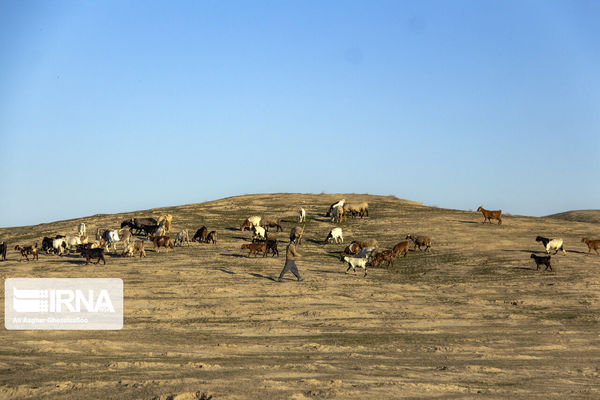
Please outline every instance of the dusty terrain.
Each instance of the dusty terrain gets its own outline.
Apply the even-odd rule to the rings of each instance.
[[[124,279],[125,303],[124,329],[117,331],[1,331],[0,340],[0,399],[60,398],[195,399],[206,393],[216,399],[280,399],[493,398],[501,399],[600,398],[600,256],[589,255],[580,237],[600,238],[599,224],[544,218],[505,216],[502,225],[484,224],[480,213],[428,207],[391,197],[359,195],[321,195],[275,194],[234,197],[206,203],[112,215],[104,215],[21,228],[0,229],[0,239],[9,242],[9,261],[0,262],[0,277],[111,277]],[[46,235],[75,232],[77,224],[83,220],[91,233],[98,227],[116,227],[129,216],[158,216],[166,212],[174,214],[174,232],[185,227],[192,232],[203,224],[220,232],[217,245],[196,244],[167,253],[150,251],[145,259],[108,256],[106,266],[85,266],[77,256],[40,255],[39,262],[19,262],[14,244],[32,244]],[[280,258],[247,258],[239,247],[250,240],[250,232],[239,232],[240,222],[249,215],[279,216],[285,219],[282,241],[297,220],[295,211],[301,204],[307,211],[305,243],[298,250],[306,256],[298,262],[304,281],[275,282],[284,262],[284,242]],[[346,274],[336,254],[353,239],[376,238],[385,247],[391,247],[409,233],[427,234],[433,238],[432,253],[412,251],[390,268],[372,268],[364,279],[361,272]],[[370,217],[342,222],[346,244],[321,244],[333,224],[323,216],[329,204],[344,196],[349,202],[369,201]],[[555,272],[536,271],[530,252],[542,253],[542,246],[534,241],[536,235],[564,238],[567,254],[553,257]],[[4,312],[4,285],[1,285],[0,308]]]

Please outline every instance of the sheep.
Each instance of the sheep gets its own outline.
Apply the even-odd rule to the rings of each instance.
[[[498,220],[498,225],[502,225],[502,220],[501,215],[502,211],[501,210],[497,210],[493,211],[484,209],[482,206],[479,206],[477,210],[478,212],[482,212],[484,219],[483,224],[487,221],[491,222],[492,219]]]
[[[335,240],[335,243],[343,243],[343,236],[342,229],[340,228],[333,228],[329,233],[325,240],[326,245],[329,241],[331,239]]]
[[[301,223],[306,221],[306,212],[304,208],[300,208],[298,211],[299,217],[299,221],[297,222]]]
[[[351,204],[346,204],[343,206],[345,214],[350,216],[354,218],[355,217],[360,214],[360,209],[357,205]]]
[[[587,237],[583,237],[585,238],[582,238],[581,242],[585,242],[588,246],[588,253],[591,253],[592,248],[598,255],[598,249],[600,246],[600,240],[593,240],[587,238]]]
[[[290,234],[290,241],[296,244],[301,245],[303,235],[304,231],[303,227],[296,226],[291,229]]]
[[[87,235],[86,234],[86,226],[83,222],[78,225],[78,232],[79,236]]]
[[[360,241],[355,241],[351,242],[351,244],[356,243],[360,248],[369,247],[374,247],[378,248],[379,246],[378,241],[375,239],[366,239],[368,240]]]
[[[332,212],[335,207],[344,207],[345,201],[347,200],[343,199],[333,204],[329,207],[327,214],[326,212],[326,217],[330,217]]]
[[[173,216],[170,214],[166,214],[159,217],[158,221],[157,221],[159,225],[164,221],[164,227],[166,232],[169,232],[172,226],[172,222]]]
[[[206,239],[206,243],[213,242],[211,243],[216,244],[217,240],[217,231],[212,230],[214,231],[209,232],[207,237]]]
[[[332,212],[332,222],[335,222],[340,223],[344,221],[345,217],[345,211],[343,207],[341,206],[335,206]]]
[[[414,250],[419,249],[420,251],[422,246],[426,246],[425,250],[424,251],[430,250],[431,245],[431,241],[432,242],[430,238],[426,236],[417,236],[413,237],[411,234],[407,235],[405,239],[409,239],[413,241],[414,245]]]
[[[122,255],[123,257],[128,256],[134,257],[136,252],[139,252],[140,256],[140,258],[145,257],[146,257],[146,254],[144,248],[144,241],[142,240],[137,240],[132,243],[130,243],[125,247],[123,252]]]
[[[185,242],[189,245],[189,237],[188,230],[184,229],[177,233],[174,243],[174,246],[182,246],[184,241]]]
[[[0,254],[2,257],[2,261],[5,261],[6,259],[7,248],[8,246],[6,242],[0,242]]]
[[[203,226],[197,230],[192,239],[192,242],[199,241],[197,242],[202,243],[206,242],[208,235],[208,229],[204,226]]]
[[[260,226],[261,218],[260,216],[254,216],[247,218],[242,224],[240,228],[242,232],[247,228],[251,228],[250,229],[255,226]]]
[[[406,240],[400,242],[393,247],[392,252],[394,257],[397,257],[400,253],[404,253],[403,256],[406,257],[408,253],[409,249],[409,244],[408,240]]]
[[[367,202],[363,202],[358,205],[359,211],[359,213],[361,218],[366,214],[367,218],[369,215],[368,211],[368,207],[369,207]]]
[[[367,275],[367,264],[368,260],[365,258],[359,258],[355,257],[343,256],[343,261],[347,263],[348,267],[346,271],[345,270],[346,275],[351,268],[352,268],[355,273],[356,271],[356,266],[365,270],[364,277],[368,276]]]
[[[534,260],[536,264],[536,270],[540,270],[540,265],[544,265],[546,266],[545,270],[551,269],[549,270],[551,271],[553,270],[551,264],[551,257],[550,255],[544,256],[538,256],[535,254],[531,254],[530,258],[534,259]]]
[[[268,219],[262,219],[260,225],[266,229],[267,231],[269,227],[276,227],[276,231],[283,231],[282,227],[281,227],[279,219],[275,218],[270,218]]]
[[[393,266],[393,262],[395,255],[393,251],[394,250],[383,250],[385,251],[378,252],[373,256],[372,261],[372,266],[375,267],[380,264],[381,264],[385,261],[387,261],[388,265],[388,267]]]
[[[164,248],[168,250],[170,249],[174,249],[174,247],[173,240],[168,236],[148,236],[149,240],[153,243],[153,249],[156,249],[157,254],[160,250],[160,247],[166,247]]]
[[[253,228],[253,240],[256,239],[266,239],[266,229],[260,226],[256,225]]]
[[[562,251],[564,255],[566,255],[566,251],[564,250],[563,243],[563,239],[551,239],[540,236],[537,236],[535,240],[542,243],[546,250],[547,254],[549,254],[551,250],[554,250],[556,255],[559,250],[561,250]]]
[[[266,244],[265,242],[262,242],[258,243],[243,244],[240,249],[248,249],[249,251],[248,258],[251,254],[255,254],[256,257],[259,251],[263,253],[263,257],[266,257],[267,253],[267,249]]]
[[[106,265],[106,263],[104,255],[104,250],[103,248],[99,248],[89,249],[85,248],[81,249],[81,255],[85,257],[86,259],[86,263],[84,264],[88,265],[91,259],[97,258],[99,260],[95,263],[98,264],[102,260],[104,265]]]
[[[21,261],[24,257],[28,262],[29,260],[28,255],[32,255],[34,260],[38,260],[39,259],[38,252],[38,243],[36,242],[34,246],[26,246],[16,245],[14,249],[20,252],[21,253],[21,257],[19,261]]]

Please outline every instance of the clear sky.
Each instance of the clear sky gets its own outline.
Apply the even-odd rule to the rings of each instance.
[[[237,194],[272,192],[349,192],[391,195],[448,208],[473,209],[480,205],[516,214],[541,215],[574,209],[600,208],[600,2],[596,1],[162,1],[27,1],[0,1],[0,226],[26,225],[93,214],[127,211],[210,200]]]

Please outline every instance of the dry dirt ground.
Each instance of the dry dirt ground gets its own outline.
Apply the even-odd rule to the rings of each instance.
[[[216,399],[307,399],[488,398],[501,399],[600,398],[600,256],[589,254],[580,237],[600,238],[600,224],[506,215],[502,226],[483,224],[481,213],[428,207],[391,197],[347,194],[343,195],[268,194],[233,197],[212,202],[114,215],[102,215],[29,227],[0,229],[0,239],[9,242],[9,261],[0,262],[1,277],[111,277],[124,279],[124,329],[117,331],[2,331],[0,335],[0,399],[65,399],[197,399],[204,393]],[[192,232],[203,224],[219,233],[217,245],[196,244],[166,253],[149,250],[147,259],[108,256],[106,266],[85,266],[77,256],[40,255],[39,261],[19,262],[13,245],[39,243],[44,235],[75,232],[77,224],[84,220],[90,233],[98,227],[116,227],[129,216],[158,216],[166,212],[174,214],[174,232],[185,227]],[[296,207],[304,205],[307,215],[305,242],[298,249],[305,257],[298,262],[304,281],[275,282],[284,262],[284,243],[280,243],[280,258],[247,258],[239,247],[250,240],[250,232],[239,232],[240,221],[251,215],[283,217],[284,232],[277,235],[282,242],[296,223]],[[365,279],[361,272],[347,274],[337,255],[352,239],[376,238],[383,247],[390,248],[409,233],[427,234],[434,240],[431,253],[412,251],[389,268],[372,268]],[[322,244],[333,223],[323,216],[329,204],[343,197],[350,202],[369,201],[370,217],[342,222],[345,244]],[[542,253],[542,246],[534,241],[535,236],[563,237],[568,254],[553,257],[555,272],[536,271],[530,252]]]

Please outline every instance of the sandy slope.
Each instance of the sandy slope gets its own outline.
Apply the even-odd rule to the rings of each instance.
[[[174,215],[175,229],[207,226],[220,232],[218,245],[191,245],[166,254],[149,251],[146,260],[109,257],[107,266],[84,266],[80,258],[41,255],[38,262],[20,263],[14,250],[0,266],[1,277],[121,277],[125,284],[125,323],[121,331],[2,331],[0,338],[0,398],[133,398],[196,399],[202,392],[226,399],[459,398],[600,398],[600,256],[587,255],[581,236],[600,236],[597,224],[507,215],[502,226],[483,224],[481,214],[427,207],[391,197],[344,195],[349,201],[370,201],[371,217],[342,223],[346,240],[373,237],[389,248],[408,233],[428,234],[435,240],[431,255],[412,251],[389,269],[371,269],[366,279],[361,273],[344,275],[345,266],[335,256],[345,245],[321,244],[333,224],[322,216],[328,205],[342,195],[273,194],[234,197],[212,202],[136,213],[140,215],[160,215],[164,210]],[[302,205],[308,210],[307,239],[299,249],[306,256],[298,263],[305,282],[274,282],[283,264],[283,257],[248,259],[239,247],[251,236],[236,229],[244,217],[256,214],[286,217],[285,232],[277,234],[283,240],[294,223],[296,206]],[[133,213],[93,217],[23,228],[0,229],[0,238],[13,244],[40,241],[43,235],[72,232],[82,219],[93,232],[96,227],[114,227]],[[541,254],[542,246],[533,239],[538,235],[564,238],[568,256],[556,255],[554,272],[537,272],[529,256],[532,250]]]

